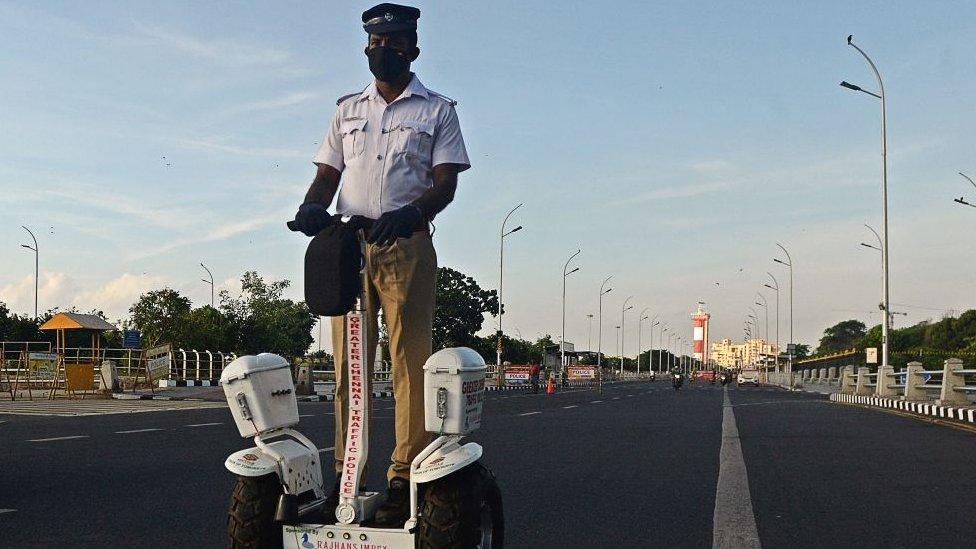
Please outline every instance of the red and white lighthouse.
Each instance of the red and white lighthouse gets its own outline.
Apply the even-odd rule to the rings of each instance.
[[[705,311],[703,302],[698,302],[697,312],[692,316],[693,322],[693,352],[694,358],[702,364],[707,366],[709,357],[708,348],[709,321],[710,315]]]

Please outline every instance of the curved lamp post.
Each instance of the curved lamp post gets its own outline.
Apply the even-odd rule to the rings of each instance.
[[[579,249],[568,258],[564,266],[562,278],[562,323],[560,345],[560,358],[559,377],[560,387],[563,379],[563,371],[565,367],[565,319],[566,297],[566,280],[567,276],[580,270],[579,267],[567,272],[568,266],[572,259],[581,253]]]
[[[21,246],[34,252],[35,254],[35,275],[34,280],[35,284],[34,301],[34,318],[36,322],[38,319],[38,289],[39,267],[39,247],[35,236],[33,232],[25,226],[21,227],[30,234],[34,243],[33,248],[29,245],[23,244]]]
[[[503,378],[502,366],[503,334],[502,322],[503,308],[503,270],[504,248],[504,241],[505,237],[522,229],[520,225],[511,230],[506,232],[505,227],[510,216],[524,204],[520,203],[509,212],[505,217],[501,226],[500,235],[499,276],[498,308],[497,306],[498,323],[496,357],[497,374],[499,386]]]
[[[875,75],[879,88],[879,93],[874,93],[844,81],[839,84],[845,88],[855,91],[859,91],[879,99],[881,104],[881,146],[882,168],[882,250],[883,276],[883,299],[882,306],[884,320],[882,324],[882,368],[888,367],[889,328],[890,320],[889,281],[889,252],[887,162],[886,129],[886,100],[883,80],[876,66],[869,56],[852,41],[853,36],[849,35],[846,42],[861,54],[867,62]],[[792,364],[792,352],[790,358]]]

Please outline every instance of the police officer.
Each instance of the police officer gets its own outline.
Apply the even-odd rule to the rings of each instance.
[[[420,56],[416,31],[420,9],[385,2],[363,12],[362,19],[368,38],[365,54],[374,80],[362,91],[343,96],[314,160],[318,171],[294,220],[298,229],[312,237],[333,222],[328,209],[338,191],[337,212],[344,215],[360,215],[376,220],[367,235],[368,286],[365,290],[370,352],[376,348],[378,310],[382,310],[388,333],[393,372],[396,443],[388,473],[387,501],[374,516],[378,526],[400,527],[409,516],[409,480],[411,460],[431,441],[424,424],[423,366],[431,352],[432,328],[437,261],[429,230],[429,221],[453,200],[459,173],[470,166],[455,110],[455,102],[426,88],[409,67]],[[345,377],[344,317],[332,318],[333,347],[337,362],[335,456],[336,472],[340,472],[344,454],[348,381]],[[330,514],[338,503],[338,480],[325,510]]]

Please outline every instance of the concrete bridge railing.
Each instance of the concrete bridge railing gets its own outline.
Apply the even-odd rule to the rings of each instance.
[[[976,390],[976,369],[965,369],[961,359],[951,358],[944,361],[943,368],[939,370],[924,370],[921,362],[911,362],[897,372],[892,366],[878,368],[878,372],[872,372],[866,367],[847,366],[804,370],[793,372],[792,387],[822,392],[881,397],[920,402],[934,401],[937,405],[956,406],[973,406]],[[768,374],[769,383],[790,388],[789,374],[772,372]]]

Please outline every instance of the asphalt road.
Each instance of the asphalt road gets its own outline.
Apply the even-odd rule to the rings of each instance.
[[[507,392],[488,394],[483,427],[473,438],[485,445],[485,462],[495,473],[503,490],[509,547],[713,547],[713,527],[736,513],[717,492],[719,473],[743,481],[754,512],[755,530],[763,547],[945,547],[971,545],[970,499],[976,492],[971,463],[976,456],[976,434],[900,416],[831,403],[811,395],[791,394],[772,388],[731,388],[728,393],[745,467],[727,461],[723,445],[723,389],[710,385],[691,385],[675,393],[666,382],[621,384],[607,388],[601,397],[591,390],[568,391],[552,396]],[[222,465],[224,458],[247,444],[238,435],[225,408],[77,417],[0,416],[0,528],[3,547],[69,546],[74,547],[223,547],[227,503],[234,480]],[[376,401],[369,484],[380,487],[392,444],[392,400]],[[302,403],[300,429],[322,448],[332,446],[332,403]],[[749,504],[739,493],[733,503]]]

